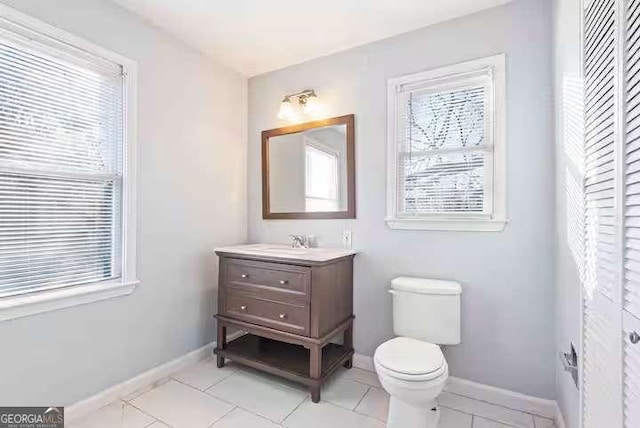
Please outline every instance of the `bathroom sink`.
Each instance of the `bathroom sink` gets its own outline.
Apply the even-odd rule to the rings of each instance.
[[[250,244],[218,248],[215,251],[219,253],[231,253],[258,256],[276,258],[295,259],[322,262],[349,255],[356,254],[356,251],[340,248],[292,248],[291,246],[278,244]]]
[[[257,250],[265,253],[278,254],[304,254],[309,252],[314,249],[308,248],[294,248],[282,246],[265,247]]]
[[[257,254],[263,254],[267,256],[278,257],[286,257],[295,258],[314,253],[318,254],[324,251],[324,249],[316,248],[294,248],[286,245],[266,244],[257,244],[250,246],[249,251],[250,250]]]

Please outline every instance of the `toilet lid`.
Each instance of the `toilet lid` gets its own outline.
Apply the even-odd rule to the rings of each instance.
[[[431,373],[441,369],[445,361],[442,353],[440,347],[434,344],[406,337],[397,337],[384,343],[377,348],[374,357],[377,363],[385,368],[394,372],[410,375],[421,375]]]

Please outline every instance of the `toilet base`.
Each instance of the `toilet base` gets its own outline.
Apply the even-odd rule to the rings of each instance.
[[[418,406],[402,401],[392,396],[390,398],[387,428],[437,428],[439,420],[440,411],[435,400],[429,403],[422,404]]]

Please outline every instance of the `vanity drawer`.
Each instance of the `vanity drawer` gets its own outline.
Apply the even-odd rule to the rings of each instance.
[[[310,312],[308,306],[299,306],[255,298],[239,292],[228,290],[225,298],[224,307],[224,314],[233,318],[255,324],[301,335],[308,335],[309,331]]]
[[[276,291],[280,290],[293,297],[304,298],[306,301],[310,294],[310,277],[308,268],[290,265],[237,259],[227,259],[226,266],[226,281],[233,286],[248,287],[253,286],[257,288],[270,289]]]

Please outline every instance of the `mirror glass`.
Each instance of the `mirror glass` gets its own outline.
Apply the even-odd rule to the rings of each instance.
[[[292,134],[271,137],[269,141],[269,164],[270,209],[272,213],[307,212],[334,212],[347,210],[347,175],[346,152],[346,125],[333,125]]]
[[[353,190],[354,174],[353,167],[353,115],[267,131],[263,132],[263,193],[263,218],[354,218],[355,212]]]

